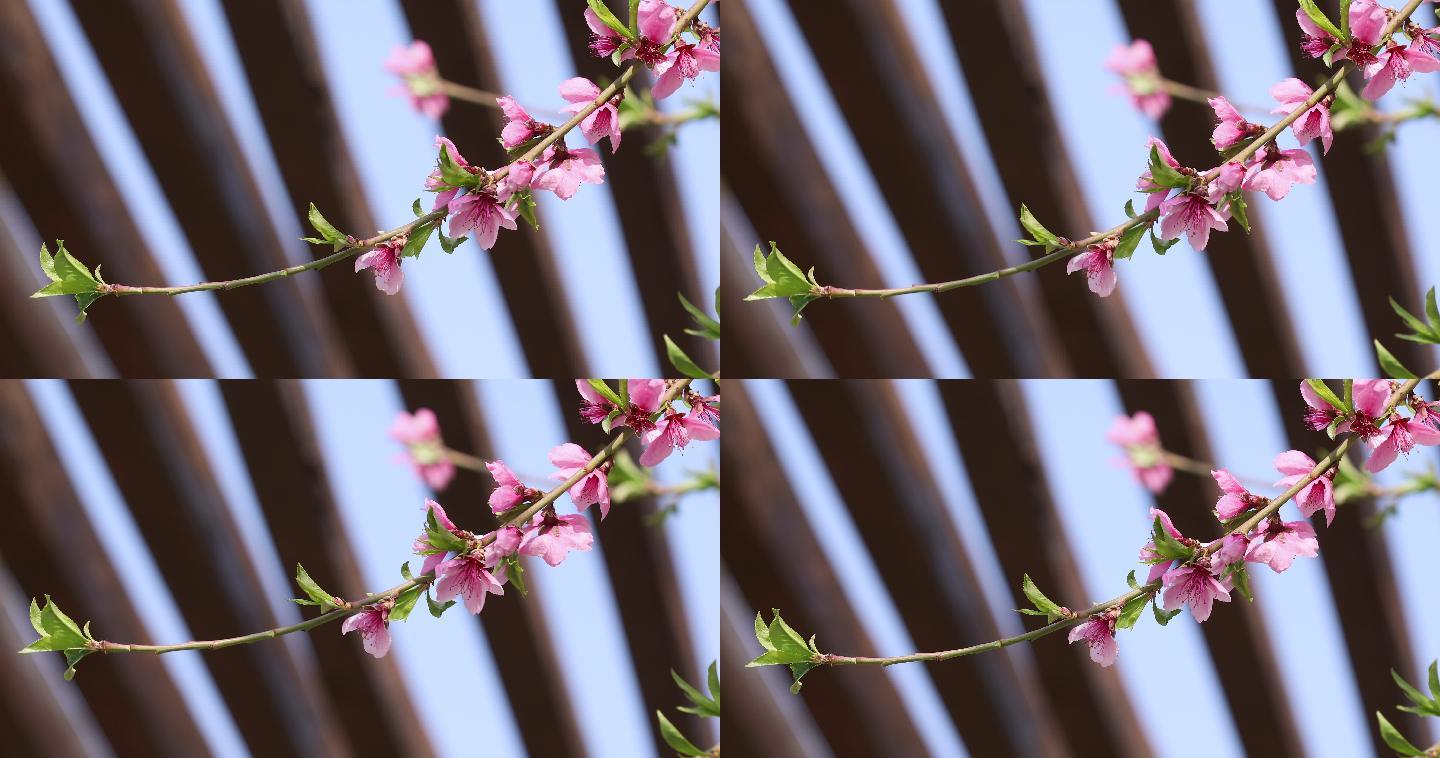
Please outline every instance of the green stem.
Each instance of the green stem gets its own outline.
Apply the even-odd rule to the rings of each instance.
[[[412,589],[429,585],[436,578],[432,572],[381,592],[370,595],[305,621],[241,636],[221,639],[196,641],[167,645],[156,645],[117,643],[103,640],[92,643],[95,651],[107,653],[128,652],[160,654],[186,650],[214,650],[271,639],[298,632],[307,631],[362,611],[368,606],[397,596]],[[502,521],[501,527],[525,523],[554,502],[582,479],[592,473],[619,451],[633,433],[627,426],[614,434],[610,442],[592,457],[584,467],[520,512]],[[692,380],[682,379],[673,382],[661,398],[659,406],[662,410],[681,395]],[[497,533],[492,532],[474,541],[474,549],[479,549],[493,543]]]
[[[828,299],[845,298],[884,298],[913,293],[941,293],[959,288],[975,286],[1044,267],[1074,255],[1113,236],[1121,235],[1138,226],[1151,224],[1159,217],[1158,209],[1140,214],[1115,227],[1066,244],[1043,256],[1025,263],[974,276],[944,282],[920,284],[898,288],[852,289],[829,286],[820,287],[811,293],[815,296]],[[1271,142],[1303,114],[1331,94],[1355,67],[1347,59],[1334,72],[1306,101],[1269,128],[1259,137],[1227,161],[1242,163]],[[1410,0],[1382,30],[1381,43],[1374,49],[1379,50],[1399,26],[1425,0]],[[1201,188],[1219,176],[1220,165],[1198,178],[1193,189]]]
[[[1122,606],[1135,598],[1160,590],[1161,580],[1139,586],[1126,593],[1029,632],[967,647],[934,652],[923,652],[900,656],[879,657],[848,656],[823,654],[814,662],[821,665],[892,665],[900,663],[927,661],[941,661],[998,649],[1038,639],[1078,624],[1092,617]],[[1248,519],[1230,530],[1198,552],[1199,556],[1209,555],[1218,550],[1224,536],[1247,533],[1289,501],[1302,489],[1337,465],[1351,445],[1354,437],[1347,436],[1308,473],[1278,497],[1271,500]],[[1389,399],[1384,412],[1379,417],[1384,418],[1419,385],[1421,378],[1405,381]],[[1425,379],[1440,379],[1440,371],[1436,371]]]

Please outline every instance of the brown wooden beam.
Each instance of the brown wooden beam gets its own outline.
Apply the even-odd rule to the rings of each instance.
[[[286,245],[266,210],[256,178],[251,173],[185,19],[175,0],[76,0],[71,4],[199,265],[209,279],[229,279],[276,270],[291,264],[283,252]],[[351,374],[350,359],[336,339],[328,313],[294,281],[282,280],[219,294],[216,299],[257,377],[333,376]],[[134,279],[136,271],[110,271],[112,279],[127,283],[152,284]],[[345,276],[342,271],[329,271],[315,276]]]
[[[312,202],[339,228],[364,237],[378,225],[361,191],[363,183],[351,156],[318,53],[315,34],[303,4],[278,0],[223,0],[224,12],[294,213],[280,222],[299,236],[309,236],[307,205]],[[335,315],[336,330],[353,360],[354,374],[367,377],[431,376],[436,372],[402,293],[392,296],[381,293],[367,280],[328,272],[317,277],[327,305]]]
[[[934,90],[929,86],[927,69],[911,42],[896,4],[858,0],[830,3],[824,13],[809,13],[807,3],[789,0],[792,13],[805,20],[799,25],[889,209],[925,281],[946,281],[1009,266],[986,217],[967,163],[945,126],[946,120]],[[972,374],[983,377],[1008,377],[1062,375],[1070,373],[1065,354],[1055,342],[1053,325],[1032,300],[1024,299],[1014,280],[1004,280],[973,290],[940,296],[935,301]]]
[[[893,386],[883,381],[792,381],[786,385],[839,493],[917,649],[938,651],[1003,637],[988,610],[968,552],[951,517]],[[926,669],[969,751],[978,755],[1069,755],[1065,745],[1076,738],[1061,733],[1042,694],[1019,676],[1008,655],[968,657]]]
[[[1023,203],[1052,228],[1077,236],[1097,226],[1087,212],[1077,176],[1068,159],[1022,5],[1008,0],[981,0],[969,3],[941,3],[941,7],[972,98],[979,121],[1002,182],[1009,206],[1016,209]],[[1034,273],[1047,303],[1051,320],[1061,331],[1061,338],[1074,374],[1083,377],[1145,377],[1154,372],[1118,292],[1100,300],[1056,264]]]
[[[1365,147],[1377,134],[1367,128],[1337,135],[1331,149],[1318,163],[1325,180],[1334,218],[1349,265],[1366,331],[1373,338],[1386,337],[1397,332],[1398,322],[1388,303],[1391,296],[1412,312],[1420,312],[1420,295],[1427,287],[1418,282],[1411,245],[1386,151],[1368,152]],[[1301,31],[1295,20],[1296,5],[1286,0],[1273,0],[1285,48],[1299,78],[1314,86],[1325,70],[1319,59],[1311,59],[1300,47]],[[1414,368],[1430,361],[1426,347],[1397,339],[1385,342],[1401,362]],[[1321,5],[1332,19],[1338,17],[1338,1],[1322,0]]]
[[[77,403],[188,628],[197,639],[216,639],[278,626],[256,572],[244,548],[237,527],[174,387],[165,382],[75,381],[68,383]],[[249,749],[256,754],[281,756],[347,753],[352,749],[320,687],[302,674],[287,645],[270,641],[200,654]]]
[[[666,373],[673,372],[660,335],[667,334],[698,362],[702,356],[719,358],[713,342],[683,333],[694,324],[672,293],[683,293],[695,304],[709,310],[714,294],[701,292],[695,257],[687,227],[678,185],[668,157],[649,155],[644,148],[662,134],[655,128],[639,128],[626,132],[625,149],[611,155],[608,144],[596,147],[607,167],[606,181],[614,200],[617,218],[626,240],[632,272],[651,334],[651,343],[657,363]],[[587,47],[591,34],[579,3],[557,3],[560,16],[579,74],[601,85],[615,78],[617,70],[611,61],[594,56]],[[685,98],[684,89],[674,98]]]
[[[477,618],[493,656],[524,745],[531,755],[561,755],[582,757],[589,752],[579,731],[564,680],[563,664],[551,640],[543,604],[534,595],[540,588],[531,588],[532,597],[509,597],[488,606]],[[408,411],[427,406],[437,414],[446,445],[489,460],[497,458],[470,383],[438,380],[405,380],[398,383]],[[435,495],[456,523],[476,531],[492,529],[496,522],[486,503],[490,489],[487,475],[461,470],[444,492]]]
[[[789,624],[799,630],[817,635],[821,648],[853,655],[876,655],[876,650],[818,542],[823,536],[813,529],[781,469],[782,465],[742,384],[732,383],[726,387],[725,403],[726,425],[722,464],[728,483],[722,491],[722,560],[752,609],[761,611],[768,622],[771,608],[779,608]],[[890,677],[878,668],[856,667],[818,670],[806,678],[802,700],[836,757],[887,755],[928,755],[928,750]],[[759,656],[759,644],[747,642],[744,649]],[[741,669],[730,678],[754,674]]]
[[[586,361],[557,267],[556,256],[543,232],[522,225],[518,232],[502,234],[495,248],[487,254],[493,265],[531,374],[536,377],[571,377],[585,375]],[[465,0],[400,0],[414,38],[426,40],[433,50],[439,71],[446,79],[463,85],[493,91],[502,88],[476,3]],[[441,120],[446,134],[472,163],[496,168],[510,162],[496,139],[504,123],[496,110],[457,101]],[[654,298],[655,293],[641,293]]]
[[[6,527],[0,530],[0,553],[24,595],[40,599],[47,593],[77,622],[92,621],[94,634],[107,639],[150,642],[149,635],[70,480],[37,409],[22,382],[0,381],[0,497],[6,504]],[[70,685],[78,688],[106,741],[116,754],[177,757],[210,755],[208,747],[179,690],[161,661],[151,656],[119,655],[86,659]],[[18,647],[6,647],[5,654],[9,658]]]
[[[1246,234],[1235,228],[1229,233],[1213,235],[1202,258],[1210,267],[1249,377],[1292,377],[1304,374],[1302,354],[1285,307],[1285,300],[1266,237],[1265,211],[1258,207],[1269,200],[1259,201],[1251,194],[1252,233]],[[1119,6],[1132,37],[1154,40],[1160,70],[1171,79],[1212,90],[1221,89],[1207,49],[1204,28],[1192,3],[1175,0],[1119,0]],[[1161,121],[1161,130],[1173,154],[1185,165],[1207,168],[1219,160],[1210,138],[1214,117],[1207,105],[1177,100]]]
[[[994,550],[1013,593],[1026,573],[1048,594],[1069,607],[1083,607],[1089,597],[1080,581],[1079,569],[1056,511],[1020,388],[1013,382],[961,381],[940,383],[941,395],[976,501],[985,520]],[[1067,645],[1063,639],[1050,638],[1031,645],[1039,678],[1074,755],[1152,756],[1116,671],[1092,664],[1084,645]],[[1039,625],[1027,616],[1028,629]]]
[[[361,570],[345,535],[344,525],[325,474],[325,468],[301,388],[293,381],[248,380],[220,382],[220,389],[259,504],[285,575],[290,577],[299,563],[322,585],[349,598],[362,597],[376,588],[364,586]],[[365,735],[351,746],[358,756],[429,756],[435,753],[423,731],[414,728],[420,716],[410,701],[396,661],[391,657],[376,660],[364,652],[358,640],[343,637],[328,627],[308,635],[315,652],[322,685],[333,702],[340,725],[350,734]]]
[[[89,134],[37,22],[26,2],[0,3],[0,99],[8,104],[6,118],[0,118],[0,167],[41,238],[61,237],[84,262],[102,266],[113,280],[120,275],[149,283],[162,281],[162,274],[126,210],[124,199]],[[95,318],[86,323],[100,338],[118,374],[133,377],[192,377],[212,375],[210,364],[174,300],[157,297],[132,297],[98,303]],[[43,306],[27,300],[29,314]],[[74,186],[74,177],[83,177],[83,189]]]
[[[1230,606],[1217,609],[1201,628],[1231,716],[1247,755],[1300,756],[1306,754],[1286,696],[1284,681],[1274,657],[1263,615],[1236,593]],[[1199,460],[1214,460],[1193,393],[1187,383],[1168,381],[1117,381],[1117,386],[1127,413],[1146,411],[1152,415],[1167,450]],[[1178,475],[1156,499],[1182,533],[1207,542],[1221,533],[1212,511],[1219,492],[1208,477]]]
[[[731,119],[722,131],[722,175],[766,250],[773,239],[791,260],[816,268],[818,278],[843,277],[845,287],[885,287],[876,263],[869,257],[798,116],[780,82],[778,73],[745,3],[730,0],[723,19],[727,49],[725,68],[732,98]],[[930,376],[930,369],[909,333],[898,308],[893,302],[842,300],[814,303],[804,316],[839,376],[859,378]],[[744,303],[739,299],[761,283],[752,273],[745,287],[726,290],[727,310],[762,307],[789,308],[782,303]]]

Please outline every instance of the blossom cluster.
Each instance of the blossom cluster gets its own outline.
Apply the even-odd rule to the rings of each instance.
[[[1151,508],[1152,536],[1139,551],[1139,559],[1150,567],[1144,584],[1161,587],[1148,594],[1162,623],[1161,607],[1171,616],[1185,606],[1198,623],[1209,619],[1214,601],[1229,602],[1233,590],[1249,598],[1247,564],[1263,564],[1278,574],[1287,570],[1297,557],[1316,557],[1319,547],[1316,531],[1307,520],[1283,521],[1269,498],[1250,492],[1235,475],[1223,468],[1210,472],[1221,492],[1212,513],[1226,532],[1220,539],[1205,543],[1182,534],[1163,510]],[[1302,381],[1300,390],[1308,409],[1305,421],[1311,429],[1351,435],[1370,448],[1366,468],[1373,473],[1384,469],[1418,445],[1440,445],[1440,404],[1410,393],[1391,408],[1389,403],[1398,386],[1391,380],[1348,381],[1343,399],[1321,381]],[[1307,519],[1323,511],[1328,527],[1336,513],[1334,465],[1313,477],[1318,462],[1299,450],[1288,450],[1274,458],[1274,466],[1282,476],[1273,486],[1290,489],[1302,484],[1293,496],[1301,515]],[[1144,412],[1115,421],[1108,438],[1126,450],[1126,461],[1139,480],[1155,493],[1163,489],[1171,475],[1152,418]],[[1128,605],[1107,609],[1072,628],[1068,641],[1088,643],[1093,661],[1108,667],[1116,658],[1115,630],[1126,627]],[[1139,615],[1148,596],[1137,595]]]
[[[1315,183],[1318,172],[1305,146],[1316,139],[1326,153],[1334,142],[1330,109],[1335,96],[1328,95],[1311,104],[1315,91],[1300,79],[1288,78],[1276,83],[1269,92],[1278,104],[1270,113],[1295,116],[1289,127],[1300,148],[1283,149],[1272,140],[1262,141],[1268,127],[1248,121],[1222,94],[1208,99],[1217,121],[1211,139],[1222,160],[1219,166],[1203,171],[1180,165],[1163,141],[1152,137],[1148,143],[1150,166],[1137,180],[1136,189],[1147,196],[1144,212],[1159,214],[1160,234],[1153,241],[1161,254],[1183,234],[1195,250],[1205,250],[1211,231],[1227,231],[1231,220],[1250,230],[1243,191],[1263,193],[1273,201],[1283,200],[1295,185]],[[1440,27],[1428,30],[1406,19],[1396,30],[1409,38],[1404,46],[1385,33],[1396,12],[1370,0],[1357,0],[1349,4],[1347,33],[1303,8],[1295,13],[1305,36],[1303,47],[1310,56],[1350,61],[1368,80],[1361,96],[1375,100],[1414,73],[1440,71]],[[1161,117],[1172,103],[1157,66],[1153,47],[1144,39],[1117,48],[1105,65],[1124,78],[1123,87],[1135,105],[1152,119]],[[1066,273],[1085,272],[1090,291],[1104,298],[1116,287],[1115,261],[1130,257],[1144,230],[1138,225],[1121,234],[1106,237],[1070,259]]]
[[[426,500],[424,527],[413,543],[414,554],[423,558],[420,575],[435,574],[435,600],[428,602],[436,616],[458,601],[473,615],[482,612],[488,594],[504,595],[505,584],[519,582],[519,555],[537,557],[552,567],[560,565],[571,551],[590,551],[594,539],[583,511],[596,504],[603,521],[611,506],[609,479],[611,459],[591,467],[596,457],[577,443],[567,442],[551,449],[548,460],[557,468],[548,478],[562,482],[579,477],[567,490],[576,513],[560,515],[552,500],[536,510],[547,494],[525,484],[502,459],[483,463],[496,485],[487,499],[491,511],[503,520],[497,529],[480,535],[458,527],[436,500]],[[675,400],[667,400],[668,381],[661,379],[632,379],[624,382],[620,393],[604,382],[575,381],[582,400],[580,417],[607,430],[626,427],[644,444],[639,464],[651,468],[692,442],[719,439],[719,395],[705,396],[687,387]],[[441,439],[434,412],[421,408],[414,415],[401,412],[391,430],[391,436],[406,446],[405,458],[430,487],[441,490],[455,474],[455,467]],[[346,618],[341,633],[359,631],[366,651],[377,658],[386,654],[390,645],[389,623],[399,600],[387,597]],[[685,411],[673,406],[678,401],[685,403]]]
[[[562,127],[536,119],[513,96],[499,96],[496,103],[506,118],[499,139],[513,162],[492,172],[467,162],[448,138],[437,136],[438,164],[425,183],[425,190],[436,194],[431,212],[443,210],[449,221],[449,238],[461,238],[471,233],[480,247],[487,250],[495,245],[500,229],[516,230],[519,217],[535,225],[533,192],[548,191],[565,201],[575,196],[582,184],[603,184],[606,171],[596,150],[566,146]],[[611,58],[618,65],[632,60],[650,70],[655,78],[650,95],[657,101],[673,95],[685,81],[694,81],[704,71],[720,71],[720,32],[697,18],[690,19],[684,29],[676,29],[683,12],[661,0],[639,0],[635,29],[627,28],[611,15],[603,18],[593,7],[583,11],[592,35],[590,50],[597,56]],[[560,110],[574,115],[589,110],[577,127],[592,146],[607,138],[612,154],[621,144],[621,103],[627,95],[623,86],[613,92],[582,76],[561,82],[558,93],[569,104]],[[394,50],[385,67],[403,80],[402,89],[416,109],[434,119],[444,114],[450,105],[429,44],[419,40]],[[402,258],[418,255],[425,239],[413,240],[414,232],[395,236],[356,259],[355,271],[372,270],[378,290],[394,295],[403,284]],[[441,235],[447,252],[454,246]],[[536,156],[540,143],[548,143]]]

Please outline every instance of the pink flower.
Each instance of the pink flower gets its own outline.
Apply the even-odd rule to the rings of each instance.
[[[1241,188],[1246,171],[1242,165],[1233,161],[1224,163],[1220,166],[1216,178],[1207,185],[1207,199],[1213,204],[1219,203],[1228,195]],[[1228,204],[1226,210],[1221,212],[1223,217],[1229,218]]]
[[[536,169],[534,164],[520,159],[510,164],[496,187],[497,199],[503,203],[507,201],[514,193],[531,188],[534,178]]]
[[[1364,66],[1365,75],[1370,80],[1362,91],[1362,96],[1371,100],[1377,99],[1391,90],[1397,81],[1406,81],[1414,72],[1427,73],[1440,70],[1440,60],[1423,51],[1424,45],[1402,46],[1392,40],[1373,62]]]
[[[618,106],[620,99],[617,95],[584,118],[579,125],[581,132],[591,144],[596,144],[603,138],[609,137],[612,154],[618,150],[622,136]],[[601,95],[602,89],[588,79],[581,77],[576,77],[567,80],[560,85],[559,90],[561,96],[570,103],[561,110],[573,114],[581,111]]]
[[[1322,510],[1327,514],[1327,527],[1334,519],[1336,504],[1333,498],[1333,480],[1337,471],[1332,467],[1321,476],[1301,489],[1295,496],[1295,501],[1303,516],[1308,517]],[[1285,476],[1274,484],[1276,486],[1288,489],[1310,473],[1317,466],[1316,462],[1307,455],[1297,450],[1292,450],[1279,454],[1274,461],[1274,467]]]
[[[1148,168],[1137,178],[1136,186],[1137,190],[1148,194],[1144,211],[1149,212],[1159,207],[1169,194],[1169,189],[1153,182],[1151,173]],[[1165,143],[1157,138],[1151,137],[1147,142],[1147,156],[1150,148],[1154,148],[1163,161],[1172,168],[1181,169],[1180,164],[1173,156]]]
[[[717,50],[690,44],[677,40],[671,52],[667,55],[666,60],[653,67],[656,77],[651,93],[656,102],[669,97],[686,81],[694,81],[702,71],[720,72],[720,56]]]
[[[460,237],[474,230],[476,234],[475,240],[482,249],[490,250],[494,245],[500,228],[517,229],[514,212],[502,205],[493,189],[467,191],[449,200],[450,232],[451,237]]]
[[[1120,462],[1129,466],[1139,482],[1153,493],[1161,493],[1171,480],[1174,471],[1163,461],[1162,449],[1153,417],[1147,412],[1141,411],[1130,417],[1120,416],[1116,418],[1106,436],[1108,441],[1124,448],[1127,457]]]
[[[1220,539],[1217,548],[1211,555],[1212,572],[1216,573],[1224,571],[1224,568],[1243,560],[1247,550],[1247,540],[1244,535],[1236,534],[1228,534]]]
[[[582,419],[592,424],[599,424],[615,409],[615,405],[592,387],[587,379],[576,379],[576,387],[584,402],[579,412]]]
[[[458,597],[462,599],[467,610],[473,614],[479,614],[483,608],[486,594],[503,595],[504,567],[500,567],[493,572],[474,554],[465,554],[440,563],[438,570],[440,579],[437,585],[436,599],[443,603]]]
[[[675,450],[685,447],[692,440],[705,441],[719,439],[720,431],[704,421],[692,416],[684,415],[671,408],[667,410],[653,430],[648,433],[645,449],[639,460],[640,465],[648,467],[656,466]]]
[[[633,47],[621,54],[623,59],[638,58],[649,67],[653,69],[667,60],[666,48],[674,31],[677,15],[676,9],[661,0],[641,0],[638,10],[638,25],[640,34]]]
[[[582,514],[559,516],[550,508],[537,516],[533,528],[527,531],[519,549],[521,553],[541,558],[552,567],[559,565],[570,551],[590,551],[593,541],[588,522]]]
[[[1336,53],[1334,60],[1349,59],[1358,67],[1364,68],[1379,61],[1372,50],[1379,43],[1382,31],[1388,19],[1387,11],[1372,0],[1354,0],[1349,9],[1351,41],[1350,46]]]
[[[1115,639],[1115,624],[1119,612],[1117,608],[1093,617],[1089,620],[1071,629],[1067,638],[1070,644],[1083,640],[1089,644],[1091,660],[1107,668],[1115,662],[1117,654],[1117,645]]]
[[[591,31],[591,39],[589,46],[593,54],[602,58],[610,57],[625,39],[617,33],[602,21],[594,11],[587,8],[584,12],[586,22]]]
[[[518,480],[514,474],[502,460],[485,463],[486,467],[497,485],[490,495],[488,501],[490,507],[495,514],[507,512],[529,498],[531,490]]]
[[[1126,83],[1119,90],[1128,92],[1133,105],[1151,119],[1159,119],[1170,108],[1171,98],[1160,86],[1160,76],[1153,49],[1149,42],[1143,39],[1136,39],[1130,46],[1117,45],[1105,64],[1106,68],[1124,78]]]
[[[374,282],[377,289],[388,295],[396,295],[402,286],[404,275],[399,254],[407,241],[407,235],[402,234],[382,243],[371,250],[357,257],[354,268],[356,273],[369,268],[374,272]]]
[[[629,426],[638,437],[655,430],[656,424],[649,418],[660,410],[660,402],[665,392],[666,382],[662,379],[630,379],[627,384],[630,404],[624,415],[612,422],[612,426]]]
[[[533,183],[534,188],[552,191],[564,201],[574,196],[582,183],[603,184],[605,175],[604,167],[595,151],[588,149],[568,149],[563,144],[557,143],[548,147],[542,155],[539,163],[543,170]]]
[[[485,549],[485,564],[491,566],[498,566],[507,557],[517,554],[525,533],[518,527],[511,525],[504,525],[494,532],[494,539]]]
[[[1139,552],[1139,557],[1141,561],[1151,565],[1146,584],[1152,583],[1161,578],[1174,562],[1173,560],[1161,560],[1154,547],[1153,537],[1142,546]],[[1149,512],[1149,518],[1151,525],[1158,518],[1162,527],[1167,534],[1178,541],[1185,542],[1186,538],[1176,529],[1167,513],[1157,508],[1152,507]]]
[[[1223,493],[1216,503],[1215,510],[1217,518],[1222,521],[1230,521],[1251,508],[1262,507],[1266,502],[1265,498],[1256,496],[1246,490],[1231,473],[1223,469],[1218,469],[1210,472]]]
[[[1328,104],[1323,100],[1304,112],[1291,126],[1292,131],[1301,146],[1308,144],[1312,139],[1320,138],[1324,153],[1329,151],[1333,140]],[[1270,91],[1271,96],[1279,102],[1279,106],[1271,110],[1272,114],[1288,114],[1301,107],[1313,94],[1313,90],[1301,80],[1292,77],[1281,81],[1272,87]]]
[[[1213,600],[1219,599],[1224,602],[1230,602],[1229,588],[1215,577],[1208,566],[1201,565],[1206,559],[1200,562],[1181,565],[1166,571],[1163,577],[1163,582],[1166,589],[1163,596],[1165,607],[1170,610],[1182,604],[1187,605],[1196,621],[1203,622],[1207,620],[1211,612]]]
[[[404,83],[399,90],[408,95],[412,106],[426,116],[433,119],[441,116],[448,110],[449,99],[440,88],[441,81],[430,46],[425,41],[415,40],[408,46],[396,46],[384,65],[389,72],[401,77]]]
[[[402,459],[410,463],[416,472],[432,490],[443,491],[456,473],[454,465],[445,454],[437,419],[429,408],[419,408],[414,415],[403,412],[398,413],[389,433],[391,437],[408,448]]]
[[[720,409],[718,405],[720,398],[719,394],[712,396],[703,396],[696,392],[687,389],[685,398],[690,410],[690,415],[713,426],[718,426],[720,422]]]
[[[1110,237],[1071,258],[1067,264],[1066,273],[1070,274],[1083,270],[1086,274],[1089,290],[1102,298],[1111,294],[1116,286],[1117,279],[1114,269],[1113,253],[1118,243],[1118,238]]]
[[[582,477],[569,490],[569,495],[579,511],[583,510],[593,504],[599,504],[602,520],[608,513],[610,498],[607,476],[608,464]],[[582,471],[590,462],[593,456],[582,447],[574,443],[565,443],[552,449],[549,454],[549,461],[559,469],[550,475],[550,479],[557,481],[564,481]]]
[[[1317,394],[1311,387],[1308,382],[1303,380],[1300,384],[1300,390],[1305,403],[1308,407],[1304,420],[1305,425],[1313,430],[1318,431],[1326,429],[1338,416],[1337,410]]]
[[[1270,144],[1259,151],[1247,169],[1244,188],[1253,191],[1263,192],[1275,201],[1283,199],[1294,184],[1314,184],[1317,174],[1313,162],[1308,153],[1302,149],[1280,150]]]
[[[427,530],[423,528],[412,544],[412,552],[425,558],[419,575],[429,574],[445,559],[446,552],[431,552],[438,549],[431,544]],[[453,534],[460,536],[469,534],[459,530],[449,518],[442,506],[434,500],[426,500],[426,510],[434,513],[438,525]]]
[[[523,144],[533,138],[550,132],[553,127],[537,121],[511,96],[497,97],[497,103],[506,119],[506,123],[502,130],[501,141],[504,148],[511,149]]]
[[[1212,133],[1212,142],[1218,151],[1230,148],[1251,134],[1254,126],[1244,119],[1235,107],[1222,95],[1208,100],[1217,117],[1218,122]]]
[[[1183,231],[1192,247],[1198,251],[1203,250],[1207,244],[1211,229],[1223,231],[1229,229],[1225,219],[1210,203],[1206,197],[1192,192],[1185,192],[1164,201],[1160,206],[1162,215],[1161,224],[1161,236],[1167,239],[1175,239]]]
[[[359,629],[364,650],[377,659],[385,656],[390,648],[391,636],[388,630],[388,618],[391,602],[387,601],[367,608],[346,618],[342,624],[341,631],[343,635]]]
[[[1302,49],[1313,58],[1322,57],[1336,41],[1336,40],[1312,21],[1303,9],[1297,9],[1296,14],[1297,22],[1301,26],[1304,36],[1302,43]]]
[[[1318,553],[1318,542],[1313,527],[1306,521],[1280,522],[1278,517],[1271,516],[1250,535],[1245,559],[1250,562],[1267,564],[1278,574],[1288,569],[1296,556],[1315,557]]]
[[[1392,416],[1389,425],[1385,428],[1383,437],[1376,445],[1366,464],[1366,470],[1373,472],[1378,472],[1389,466],[1400,454],[1408,454],[1416,444],[1429,446],[1440,445],[1440,431],[1426,423],[1415,423],[1415,419]]]

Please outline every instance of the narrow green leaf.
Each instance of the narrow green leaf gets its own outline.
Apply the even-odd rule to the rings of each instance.
[[[1377,358],[1381,368],[1390,379],[1413,379],[1417,377],[1386,349],[1378,340],[1374,340]]]
[[[326,241],[338,247],[344,244],[346,240],[346,236],[329,223],[313,202],[309,204],[308,217],[313,228]]]
[[[389,615],[390,621],[406,621],[423,591],[421,587],[414,587],[403,592],[397,597]]]
[[[1426,336],[1431,333],[1431,326],[1423,320],[1411,313],[1402,306],[1393,297],[1388,299],[1391,306],[1394,311],[1415,334]],[[1430,303],[1427,299],[1427,310]]]
[[[310,576],[301,564],[297,564],[295,580],[297,585],[312,602],[323,607],[339,607],[335,601],[335,597],[322,589]]]
[[[717,661],[712,661],[707,671],[707,682],[711,698],[716,705],[717,713],[719,709],[721,701],[721,690],[718,672]],[[1434,664],[1432,664],[1431,672],[1433,678],[1435,670]]]
[[[1118,260],[1129,259],[1146,233],[1148,227],[1144,225],[1136,225],[1128,230],[1121,236],[1113,253],[1113,259]]]
[[[1437,662],[1433,660],[1428,670],[1428,687],[1432,697],[1435,702],[1440,703],[1440,669],[1437,669]]]
[[[604,379],[587,379],[589,385],[607,400],[614,405],[621,408],[625,408],[629,406],[628,400],[623,399]]]
[[[1336,26],[1317,6],[1314,0],[1299,0],[1299,5],[1315,24],[1341,42],[1349,42],[1349,37]]]
[[[1116,629],[1130,629],[1135,625],[1150,599],[1150,595],[1140,595],[1128,601],[1123,607],[1120,614],[1116,621]]]
[[[1161,156],[1158,151],[1158,147],[1151,146],[1149,167],[1152,182],[1162,187],[1181,189],[1188,188],[1190,184],[1190,178],[1170,166]]]
[[[528,591],[524,575],[526,571],[517,554],[505,557],[506,572],[508,581],[520,594],[522,598],[528,597]]]
[[[656,714],[661,735],[667,745],[680,755],[688,757],[705,756],[705,752],[693,744],[666,718],[662,712],[657,710]],[[591,0],[592,4],[599,0]]]
[[[432,509],[427,509],[425,527],[428,540],[433,548],[441,552],[460,552],[465,550],[468,546],[466,542],[439,524]]]
[[[1161,626],[1165,626],[1178,615],[1182,609],[1178,608],[1168,611],[1162,610],[1157,597],[1151,605],[1156,620]]]
[[[448,254],[453,253],[455,249],[468,240],[469,236],[464,236],[456,238],[448,237],[440,228],[437,223],[436,229],[443,252]]]
[[[609,27],[622,37],[631,40],[635,39],[628,27],[617,18],[603,0],[587,0],[588,5],[602,23]]]
[[[442,604],[437,602],[429,593],[427,589],[425,594],[429,611],[434,618],[441,618],[444,612],[454,605],[456,601],[452,600],[446,602]]]
[[[711,375],[698,366],[668,335],[663,335],[667,356],[674,368],[684,376],[697,379],[709,378]]]
[[[433,222],[418,226],[411,231],[405,245],[401,250],[400,257],[418,257],[423,249],[436,226]]]
[[[683,307],[700,327],[701,335],[713,340],[720,340],[720,325],[718,321],[711,317],[688,300],[683,293],[676,293]]]
[[[1340,24],[1340,39],[1346,40],[1350,40],[1350,26],[1349,11],[1352,0],[1340,0],[1339,14]]]
[[[1321,379],[1314,378],[1305,380],[1309,387],[1323,400],[1340,412],[1346,412],[1347,407],[1326,383]]]
[[[1127,584],[1131,589],[1135,589],[1139,587],[1134,570],[1131,570],[1127,575]]]
[[[1168,240],[1162,240],[1156,236],[1152,227],[1149,235],[1153,247],[1156,253],[1162,256],[1179,241],[1179,237]]]
[[[1438,340],[1440,340],[1440,303],[1437,303],[1437,292],[1436,287],[1431,287],[1427,292],[1425,299],[1425,311],[1431,330],[1432,335]]]
[[[57,250],[52,257],[43,244],[41,250],[41,268],[52,281],[30,297],[34,298],[62,295],[78,295],[98,292],[100,285],[86,266],[79,261],[65,248],[63,240],[57,240]]]
[[[1025,596],[1034,605],[1035,609],[1046,616],[1047,620],[1052,622],[1065,617],[1066,615],[1060,606],[1048,598],[1035,584],[1026,573],[1022,579],[1022,591]]]
[[[1026,205],[1022,204],[1020,208],[1019,220],[1022,226],[1031,236],[1036,241],[1047,245],[1059,245],[1059,238],[1038,221]]]
[[[423,215],[422,206],[420,198],[416,198],[412,205],[412,211],[414,216],[418,217]]]
[[[1401,756],[1423,756],[1424,752],[1412,744],[1403,736],[1394,727],[1378,710],[1376,716],[1380,733],[1384,742]]]
[[[671,669],[671,675],[673,680],[695,707],[688,709],[681,709],[688,712],[707,717],[719,717],[719,707],[717,703],[684,680],[678,673]]]
[[[1430,699],[1422,692],[1410,684],[1392,668],[1390,671],[1393,680],[1411,702],[1423,709],[1431,705]]]
[[[1160,520],[1157,516],[1152,523],[1152,539],[1156,554],[1166,559],[1177,560],[1189,560],[1193,555],[1193,550],[1174,539],[1164,528]]]

